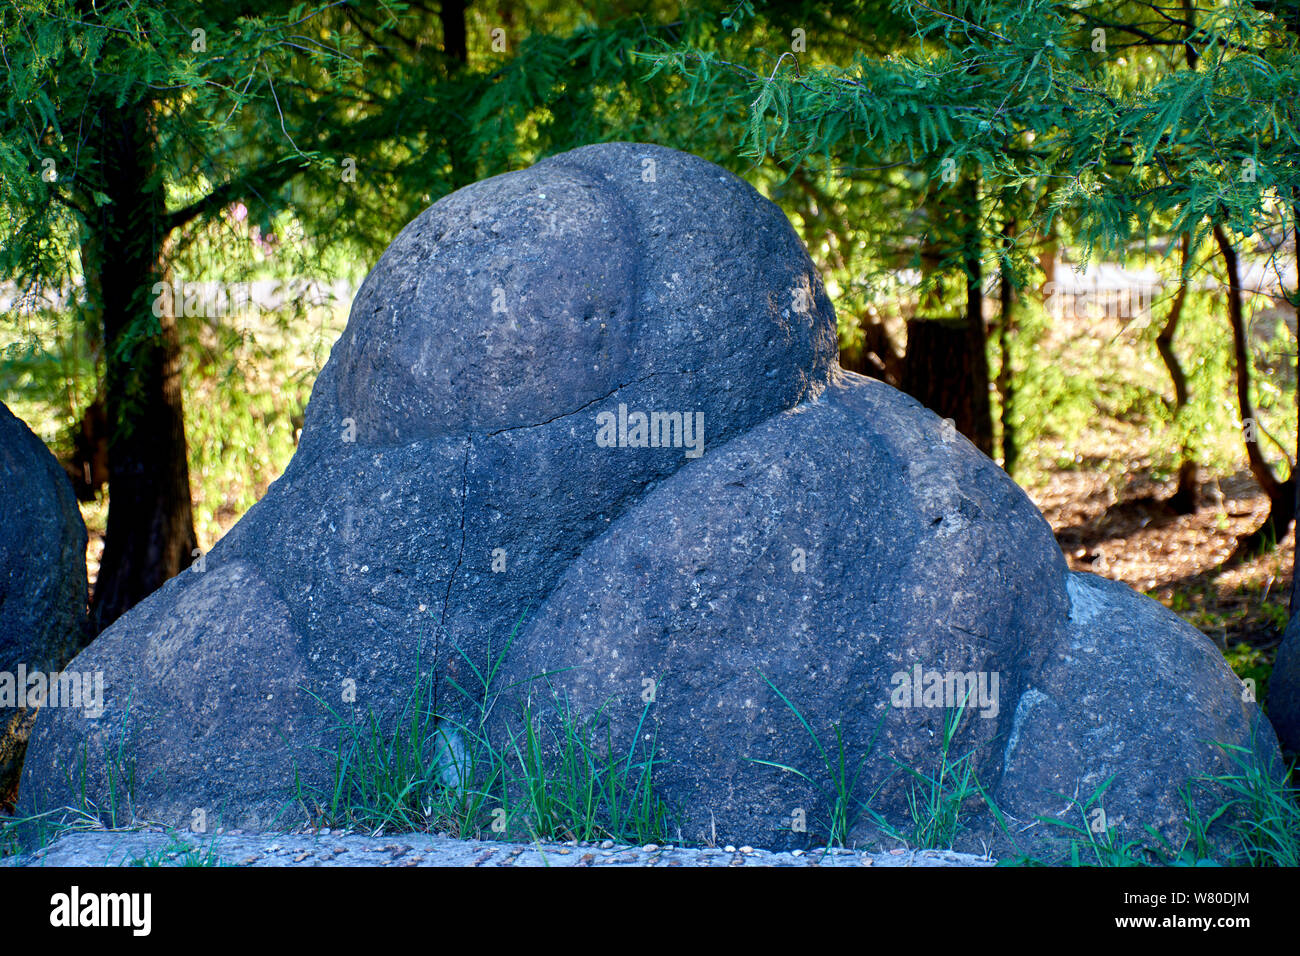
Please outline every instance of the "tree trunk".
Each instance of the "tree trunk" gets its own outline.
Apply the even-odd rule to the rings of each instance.
[[[966,276],[966,317],[970,345],[968,355],[970,400],[974,418],[972,430],[968,435],[976,446],[991,458],[993,454],[993,432],[990,393],[990,379],[987,351],[987,330],[983,314],[982,260],[981,235],[981,210],[978,178],[972,177],[965,184],[963,199],[963,253]]]
[[[1286,533],[1295,515],[1294,475],[1286,482],[1280,482],[1273,473],[1259,447],[1258,435],[1259,429],[1250,395],[1249,349],[1244,321],[1242,291],[1237,253],[1222,226],[1215,224],[1214,235],[1224,261],[1229,285],[1229,317],[1233,334],[1237,396],[1243,426],[1246,431],[1245,444],[1252,473],[1270,501],[1269,513],[1262,525],[1253,532],[1239,540],[1229,563],[1255,556],[1273,548]]]
[[[954,420],[955,428],[987,455],[993,455],[992,421],[989,394],[990,379],[987,355],[987,334],[982,313],[983,305],[978,180],[968,176],[960,186],[958,233],[939,239],[940,222],[949,222],[937,199],[922,254],[923,268],[928,276],[945,268],[944,243],[953,243],[963,270],[964,315],[940,315],[934,311],[943,307],[943,293],[936,289],[919,304],[916,317],[907,323],[907,345],[902,374],[902,389],[940,416]]]
[[[466,0],[442,0],[439,10],[439,18],[443,36],[443,49],[446,59],[446,69],[448,77],[453,77],[463,71],[468,62],[467,39]],[[447,136],[448,154],[453,190],[469,185],[476,179],[474,166],[470,157],[469,134],[463,123],[453,124]]]
[[[1000,358],[1000,366],[997,380],[1000,402],[1001,447],[1004,471],[1009,474],[1013,473],[1019,454],[1015,431],[1011,418],[1014,404],[1014,378],[1011,357],[1011,341],[1015,323],[1016,294],[1011,281],[1010,271],[1004,262],[1000,272],[999,315],[998,338]],[[1003,230],[1004,245],[1008,251],[1013,244],[1017,226],[1014,219],[1009,219]]]
[[[1044,282],[1039,291],[1044,295],[1050,295],[1055,288],[1059,247],[1056,222],[1054,220],[1047,232],[1041,235],[1041,240],[1039,250],[1039,262],[1040,268],[1044,275]]]
[[[938,415],[952,420],[956,430],[967,437],[988,455],[991,450],[991,441],[982,447],[977,439],[981,432],[981,413],[975,400],[975,376],[972,357],[983,342],[974,335],[966,318],[916,317],[907,323],[908,348],[904,364],[904,390]]]
[[[1169,373],[1175,392],[1173,411],[1176,418],[1184,416],[1189,397],[1185,374],[1172,344],[1184,309],[1188,288],[1182,276],[1186,274],[1190,252],[1190,236],[1186,233],[1182,237],[1182,269],[1179,288],[1172,304],[1170,314],[1155,342]],[[1177,488],[1167,501],[1175,513],[1183,515],[1196,513],[1199,506],[1199,482],[1198,465],[1185,442],[1182,446]]]
[[[1292,587],[1291,588],[1289,608],[1292,617],[1300,611],[1300,574],[1296,573],[1295,553],[1300,553],[1300,546],[1293,549]],[[1297,268],[1297,279],[1300,283],[1300,204],[1293,205],[1293,233],[1295,241],[1295,256]],[[1296,480],[1294,467],[1290,479],[1295,492],[1294,513],[1295,527],[1300,531],[1300,481]],[[1296,313],[1296,338],[1300,342],[1300,288],[1297,288],[1294,306]],[[1297,352],[1297,403],[1300,407],[1300,348]],[[1300,467],[1300,416],[1298,414],[1296,463]],[[1296,17],[1300,21],[1300,12]]]
[[[439,11],[439,18],[443,33],[444,53],[453,61],[462,67],[467,61],[467,51],[466,0],[442,0]]]
[[[163,261],[165,205],[161,182],[153,175],[152,154],[156,146],[149,104],[136,104],[119,111],[106,101],[98,110],[95,129],[98,172],[110,202],[98,208],[93,239],[83,243],[86,271],[95,273],[87,286],[98,291],[105,346],[105,401],[109,438],[109,511],[104,552],[91,606],[91,627],[98,632],[191,563],[197,544],[193,523],[184,422],[179,340],[173,305],[156,318],[153,313],[154,285],[168,277]]]

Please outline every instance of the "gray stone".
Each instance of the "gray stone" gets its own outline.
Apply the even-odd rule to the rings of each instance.
[[[1243,772],[1237,758],[1260,761],[1280,773],[1276,740],[1247,686],[1235,675],[1213,643],[1172,612],[1122,584],[1089,574],[1070,573],[1065,583],[1070,602],[1069,624],[1047,660],[1026,682],[1018,698],[1008,698],[1011,721],[997,793],[999,808],[1030,826],[1040,814],[1079,825],[1115,827],[1120,840],[1144,840],[1147,826],[1156,828],[1176,850],[1186,836],[1187,811],[1181,789],[1191,796],[1202,819],[1208,819],[1223,800],[1223,792],[1196,784],[1196,778]],[[1220,853],[1232,850],[1230,839],[1216,841]]]
[[[35,730],[21,797],[28,811],[75,803],[83,780],[97,807],[109,802],[108,771],[128,753],[135,785],[126,802],[139,818],[185,824],[193,815],[254,831],[303,818],[292,781],[328,791],[337,734],[332,714],[390,722],[422,671],[431,673],[437,711],[450,722],[473,719],[479,677],[501,655],[489,731],[517,731],[523,695],[554,731],[555,700],[596,722],[596,735],[636,761],[655,748],[657,789],[684,841],[791,849],[826,842],[840,745],[854,780],[850,840],[879,843],[881,826],[907,831],[915,776],[938,768],[947,713],[974,689],[949,750],[1007,813],[1006,832],[972,799],[961,839],[1045,846],[1051,817],[1109,780],[1102,806],[1121,839],[1145,837],[1148,823],[1177,843],[1179,789],[1192,777],[1232,769],[1214,740],[1274,761],[1275,739],[1212,644],[1170,613],[1121,586],[1071,575],[1041,514],[1000,469],[911,398],[835,365],[835,318],[811,263],[782,214],[741,181],[699,159],[657,147],[609,143],[574,151],[454,193],[408,224],[366,280],[308,406],[301,446],[284,475],[207,557],[122,618],[77,659],[107,674],[106,715],[42,714]],[[637,447],[635,414],[655,412],[665,441]],[[680,425],[702,421],[702,444],[688,442]]]
[[[584,148],[467,188],[435,204],[403,230],[360,289],[349,322],[314,388],[299,449],[283,476],[196,568],[175,578],[101,635],[77,663],[106,673],[106,714],[96,722],[61,714],[39,722],[22,795],[29,808],[59,806],[76,798],[82,780],[107,803],[106,754],[125,733],[136,771],[135,810],[151,819],[182,821],[196,809],[250,827],[301,813],[290,788],[296,771],[314,786],[328,785],[331,722],[313,693],[343,713],[391,715],[411,688],[416,666],[433,668],[441,700],[456,700],[446,681],[474,687],[470,662],[484,663],[526,609],[539,606],[568,563],[660,480],[691,460],[683,435],[670,435],[682,447],[602,448],[596,444],[593,414],[660,411],[702,415],[706,451],[825,387],[835,360],[835,319],[819,278],[784,215],[743,181],[693,156],[652,146],[613,144]],[[356,684],[355,704],[341,697],[345,681]]]
[[[1121,838],[1144,838],[1146,823],[1179,840],[1180,787],[1196,775],[1229,772],[1233,763],[1209,740],[1244,746],[1256,731],[1265,758],[1276,752],[1267,726],[1212,643],[1174,615],[1123,585],[1068,572],[1050,529],[1026,496],[1000,469],[913,400],[877,382],[847,373],[820,397],[772,418],[666,480],[576,560],[521,638],[501,677],[502,686],[534,684],[543,700],[554,692],[577,713],[606,715],[617,751],[646,759],[645,734],[653,735],[659,786],[687,840],[755,840],[776,848],[807,844],[792,824],[799,809],[825,833],[834,799],[834,776],[821,749],[835,759],[837,724],[859,795],[895,830],[908,832],[913,781],[903,767],[934,775],[940,766],[945,706],[918,706],[901,695],[905,674],[975,675],[972,695],[949,751],[951,761],[973,752],[972,769],[1021,841],[1016,846],[994,829],[979,800],[968,805],[967,845],[996,841],[1008,850],[1050,852],[1051,827],[1035,821],[1043,814],[1078,823],[1081,810],[1066,798],[1086,799],[1113,774],[1101,805]],[[853,839],[869,844],[880,836],[872,815],[853,813]],[[656,697],[637,743],[648,686]],[[960,704],[963,694],[955,685],[945,704]],[[812,780],[770,766],[773,762],[797,769]]]
[[[0,688],[0,803],[15,788],[34,713],[30,708],[5,706],[5,697],[21,692],[25,700],[27,687],[17,688],[20,667],[28,674],[57,672],[84,644],[88,586],[85,556],[87,532],[65,472],[39,438],[5,406],[0,403],[0,672],[14,685]]]
[[[776,416],[669,478],[574,562],[505,665],[503,687],[544,672],[579,713],[608,713],[618,742],[626,747],[641,716],[643,681],[656,681],[651,723],[664,764],[658,778],[689,839],[806,847],[808,839],[790,829],[797,808],[824,833],[829,788],[818,746],[777,690],[804,715],[824,746],[834,747],[836,722],[855,764],[870,752],[861,779],[892,782],[875,801],[877,810],[901,813],[907,798],[895,762],[919,768],[933,759],[944,709],[892,706],[893,675],[913,670],[1001,672],[999,697],[1018,694],[1026,665],[1043,655],[1052,625],[1066,613],[1063,583],[1063,560],[1041,515],[1004,473],[912,399],[880,383],[847,374],[818,399]],[[999,712],[969,721],[966,747],[981,747],[980,776],[991,778],[1011,714]],[[813,783],[754,761],[788,764],[822,783]]]

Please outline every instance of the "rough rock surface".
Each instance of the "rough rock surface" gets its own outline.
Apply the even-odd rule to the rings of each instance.
[[[108,803],[108,767],[129,751],[140,818],[184,825],[196,809],[231,828],[266,829],[304,815],[291,783],[328,791],[337,732],[327,706],[348,719],[391,718],[421,669],[432,671],[438,711],[450,722],[472,720],[478,685],[522,619],[492,685],[491,734],[518,730],[519,696],[562,701],[583,718],[599,713],[617,753],[657,757],[656,786],[684,840],[795,848],[828,835],[840,738],[853,793],[849,837],[862,845],[879,836],[862,800],[891,828],[908,830],[915,771],[933,774],[942,758],[945,718],[973,690],[948,749],[1008,813],[1013,834],[1038,839],[1038,815],[1069,813],[1068,799],[1114,776],[1102,805],[1121,838],[1141,837],[1148,822],[1177,839],[1178,790],[1190,777],[1231,768],[1209,741],[1255,746],[1262,760],[1276,757],[1276,741],[1225,662],[1202,635],[1127,588],[1069,574],[1042,515],[995,465],[908,396],[837,368],[834,315],[809,259],[782,214],[740,180],[692,156],[645,145],[609,144],[577,150],[447,196],[405,227],[365,282],[309,404],[300,448],[283,476],[195,570],[179,576],[108,630],[77,660],[107,673],[106,714],[97,721],[59,712],[38,720],[22,793],[26,811],[74,803],[83,777],[98,806]],[[991,817],[969,801],[967,839],[990,838]]]
[[[102,753],[126,731],[143,785],[138,809],[150,819],[184,820],[197,808],[237,826],[266,826],[280,816],[297,766],[312,783],[328,785],[329,758],[310,749],[331,740],[332,720],[309,691],[346,712],[344,687],[355,687],[354,714],[389,712],[407,695],[417,663],[472,689],[470,662],[483,663],[527,608],[539,606],[570,560],[660,480],[692,460],[683,433],[674,447],[597,447],[592,417],[599,410],[665,411],[702,414],[706,451],[825,387],[835,363],[835,318],[819,278],[784,215],[743,181],[693,156],[650,146],[615,144],[576,150],[520,172],[477,183],[435,204],[403,230],[360,289],[347,326],[313,390],[299,449],[284,475],[195,569],[175,578],[99,637],[78,664],[106,672],[106,714],[95,722],[60,716],[39,723],[22,796],[28,807],[58,807],[74,799],[73,779],[106,788]],[[89,737],[91,759],[74,767],[72,756]]]
[[[65,472],[38,437],[4,405],[0,403],[0,674],[7,674],[14,683],[8,693],[16,693],[20,665],[29,673],[58,671],[84,645],[88,586],[85,557],[87,532]],[[5,688],[0,686],[0,800],[15,786],[31,725],[31,710],[5,706]]]
[[[1116,827],[1126,839],[1140,839],[1147,825],[1153,826],[1178,846],[1187,812],[1178,789],[1197,775],[1243,772],[1236,759],[1217,744],[1245,747],[1267,763],[1277,761],[1276,740],[1245,684],[1236,677],[1212,643],[1163,606],[1123,585],[1091,574],[1071,573],[1065,581],[1070,606],[1069,623],[1046,660],[1015,698],[1007,697],[1010,721],[997,797],[999,808],[1023,821],[1025,833],[1041,828],[1034,819],[1046,806],[1057,819]],[[1197,809],[1207,820],[1221,802],[1211,792],[1194,785]],[[1114,776],[1101,799],[1092,798]]]
[[[1124,834],[1141,837],[1146,823],[1175,835],[1184,805],[1176,789],[1193,776],[1232,768],[1212,741],[1243,745],[1259,732],[1262,755],[1275,750],[1267,724],[1213,644],[1169,611],[1121,584],[1068,572],[1047,523],[1005,473],[916,402],[878,382],[847,375],[815,400],[779,414],[661,484],[572,564],[502,670],[501,686],[525,685],[534,674],[551,674],[541,686],[578,712],[608,714],[618,741],[631,741],[644,709],[644,688],[654,686],[653,727],[660,787],[679,802],[674,808],[687,840],[760,833],[768,846],[797,846],[806,838],[792,829],[796,812],[825,821],[835,795],[821,747],[834,754],[835,724],[844,738],[849,769],[871,783],[872,808],[905,833],[916,782],[901,767],[937,774],[941,759],[946,708],[961,704],[962,690],[924,707],[896,696],[902,673],[975,674],[965,713],[949,749],[949,762],[973,752],[970,766],[1029,850],[1038,848],[1042,813],[1078,823],[1081,804],[1114,773],[1100,805]],[[867,814],[850,835],[869,842],[874,821]],[[812,781],[757,761],[781,763],[805,773]],[[996,836],[977,826],[966,843]]]

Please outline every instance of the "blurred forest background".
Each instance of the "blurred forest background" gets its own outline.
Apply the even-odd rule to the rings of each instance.
[[[690,3],[589,0],[281,3],[6,0],[0,8],[0,397],[41,436],[69,471],[91,533],[92,616],[101,629],[209,548],[258,499],[291,458],[312,384],[345,322],[353,291],[388,243],[423,208],[456,188],[589,142],[635,140],[686,149],[742,175],[787,212],[818,264],[838,313],[843,365],[916,394],[1004,466],[1044,510],[1072,567],[1123,580],[1177,611],[1216,641],[1238,673],[1263,685],[1289,616],[1296,493],[1296,232],[1300,7],[1295,0],[1159,0],[1155,2],[1012,0]]]

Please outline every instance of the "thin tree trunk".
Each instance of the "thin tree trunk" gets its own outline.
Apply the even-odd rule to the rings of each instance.
[[[1000,357],[1000,366],[996,382],[1000,398],[1001,451],[1004,471],[1012,475],[1017,462],[1019,453],[1012,417],[1014,402],[1014,381],[1011,342],[1015,326],[1016,295],[1011,280],[1010,271],[1004,262],[1001,267],[1000,279],[998,340]],[[1004,246],[1009,249],[1014,242],[1017,226],[1015,219],[1008,219],[1003,231]]]
[[[1295,560],[1300,548],[1294,548],[1290,600],[1290,619],[1276,656],[1269,686],[1268,712],[1284,751],[1300,752],[1300,667],[1297,663],[1297,656],[1300,652],[1300,577]],[[1297,537],[1300,537],[1300,482],[1296,478],[1296,467],[1300,465],[1300,427],[1298,425],[1296,463],[1292,468],[1290,479],[1295,494],[1293,516],[1296,522]],[[1300,281],[1300,203],[1293,194],[1292,214],[1298,281]],[[1287,29],[1300,36],[1300,9],[1292,9]],[[1300,342],[1300,288],[1296,288],[1296,297],[1293,301],[1297,316],[1296,335]],[[1300,405],[1300,348],[1297,354],[1297,401]]]
[[[1190,237],[1185,233],[1182,237],[1182,269],[1179,288],[1176,294],[1167,320],[1156,340],[1157,347],[1168,371],[1174,387],[1175,397],[1173,412],[1176,418],[1185,414],[1189,398],[1186,377],[1178,357],[1173,348],[1173,341],[1184,310],[1188,289],[1187,283],[1183,277],[1186,273],[1190,251]],[[1194,514],[1199,508],[1199,473],[1198,465],[1185,443],[1182,448],[1177,487],[1166,503],[1178,514]]]
[[[1059,241],[1057,235],[1057,226],[1054,220],[1047,233],[1042,234],[1039,255],[1039,262],[1040,268],[1044,275],[1044,282],[1039,291],[1044,295],[1050,295],[1053,291],[1056,283],[1057,259],[1059,252]]]
[[[971,177],[966,184],[964,195],[963,252],[966,275],[966,316],[970,339],[970,351],[969,355],[971,400],[974,412],[974,433],[969,437],[982,452],[991,457],[994,453],[986,327],[983,312],[981,225],[982,220],[978,177]]]
[[[1293,549],[1293,570],[1289,609],[1292,616],[1300,612],[1300,574],[1296,573],[1295,557],[1300,547]],[[1292,206],[1293,220],[1293,233],[1295,241],[1295,256],[1297,268],[1297,281],[1300,282],[1300,203]],[[1297,387],[1296,391],[1298,410],[1297,441],[1296,463],[1300,467],[1300,347],[1296,357]],[[1295,491],[1294,510],[1296,528],[1300,530],[1300,481],[1296,480],[1294,467],[1290,479]],[[1300,344],[1300,288],[1297,289],[1294,305],[1296,313],[1296,341]]]
[[[1175,388],[1175,416],[1184,414],[1188,398],[1185,375],[1172,345],[1173,339],[1184,308],[1187,291],[1186,275],[1190,253],[1190,236],[1186,232],[1182,237],[1182,269],[1180,273],[1180,286],[1168,320],[1157,341],[1157,346],[1168,369]],[[1177,488],[1167,502],[1176,514],[1191,514],[1197,512],[1199,505],[1199,482],[1198,465],[1184,444],[1179,468]],[[1196,71],[1200,57],[1189,40],[1195,33],[1196,8],[1192,0],[1183,0],[1184,19],[1188,29],[1188,42],[1184,46],[1185,60],[1190,70]]]
[[[439,10],[439,18],[443,33],[444,52],[450,59],[463,66],[467,61],[467,40],[466,11],[468,4],[465,0],[443,0]]]
[[[156,319],[152,312],[154,283],[168,278],[163,262],[165,206],[161,183],[152,173],[152,153],[156,146],[147,103],[119,111],[106,101],[98,112],[96,154],[108,204],[101,206],[93,227],[96,239],[83,245],[90,258],[85,268],[95,273],[91,286],[99,291],[106,361],[105,401],[109,436],[109,511],[104,552],[91,606],[91,624],[97,633],[190,564],[197,545],[192,513],[184,423],[180,347],[173,306]]]
[[[446,57],[446,68],[448,77],[453,77],[463,71],[468,62],[467,39],[466,0],[442,0],[439,10],[439,19],[443,34],[443,50]],[[453,190],[473,183],[476,177],[468,145],[468,130],[463,128],[464,124],[453,124],[452,130],[447,136]]]
[[[1257,437],[1259,431],[1250,395],[1249,351],[1243,312],[1243,301],[1238,256],[1221,225],[1214,225],[1214,235],[1224,261],[1229,283],[1229,317],[1233,334],[1237,397],[1244,428],[1250,428],[1245,445],[1252,473],[1269,499],[1270,505],[1268,516],[1259,528],[1240,539],[1229,561],[1233,562],[1271,550],[1286,533],[1295,515],[1295,499],[1294,476],[1284,483],[1279,481],[1263,456]]]

